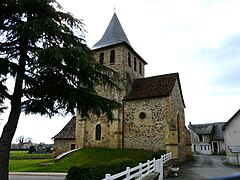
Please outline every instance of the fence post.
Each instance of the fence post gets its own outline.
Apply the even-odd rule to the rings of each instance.
[[[150,172],[150,160],[148,160],[147,163],[147,173],[149,176]]]
[[[112,174],[105,174],[105,179],[103,180],[112,180],[111,175]]]
[[[163,172],[164,174],[163,165],[163,159],[161,158],[159,163],[160,165],[160,171],[159,180],[163,180]]]
[[[127,167],[126,170],[126,180],[130,180],[130,167]]]
[[[160,173],[161,172],[160,165],[160,159],[157,159],[155,162],[155,172]]]
[[[142,179],[142,163],[139,163],[139,178]]]
[[[153,162],[155,163],[156,159],[157,158],[153,158]]]

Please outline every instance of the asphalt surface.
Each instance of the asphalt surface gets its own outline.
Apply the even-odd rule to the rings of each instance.
[[[180,170],[177,177],[171,176],[164,179],[169,180],[200,180],[204,179],[209,180],[207,179],[212,179],[216,180],[221,179],[224,177],[231,176],[235,176],[234,180],[240,180],[240,166],[236,167],[238,166],[225,165],[225,157],[223,156],[211,156],[198,155],[194,156],[193,161],[189,161],[184,163],[180,166]],[[235,175],[239,176],[238,177],[237,179]]]
[[[66,174],[64,173],[10,173],[9,178],[11,180],[65,180]]]

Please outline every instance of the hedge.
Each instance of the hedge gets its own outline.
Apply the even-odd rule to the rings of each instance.
[[[100,180],[104,178],[105,176],[105,174],[116,174],[125,170],[126,170],[126,167],[133,167],[133,161],[128,159],[124,159],[126,160],[115,160],[109,163],[103,164],[88,165],[76,166],[71,167],[66,177],[66,180]]]

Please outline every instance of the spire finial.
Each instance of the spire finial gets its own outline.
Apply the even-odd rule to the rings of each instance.
[[[113,9],[114,13],[116,13],[116,9],[115,5]]]

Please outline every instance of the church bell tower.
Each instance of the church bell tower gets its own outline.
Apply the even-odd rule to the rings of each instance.
[[[131,91],[132,84],[135,79],[140,78],[144,78],[144,67],[147,63],[132,47],[126,35],[115,12],[110,22],[101,39],[92,47],[96,60],[97,61],[107,67],[114,70],[118,75],[115,83],[120,87],[121,91],[117,91],[110,89],[104,89],[107,87],[96,87],[96,90],[99,95],[106,97],[110,99],[114,99],[120,103],[122,103],[123,98]],[[120,109],[114,110],[114,121],[110,122],[104,117],[95,118],[93,115],[91,119],[85,119],[77,115],[76,126],[76,144],[77,148],[92,147],[122,148],[123,110],[121,107]],[[96,137],[98,133],[100,137]]]

